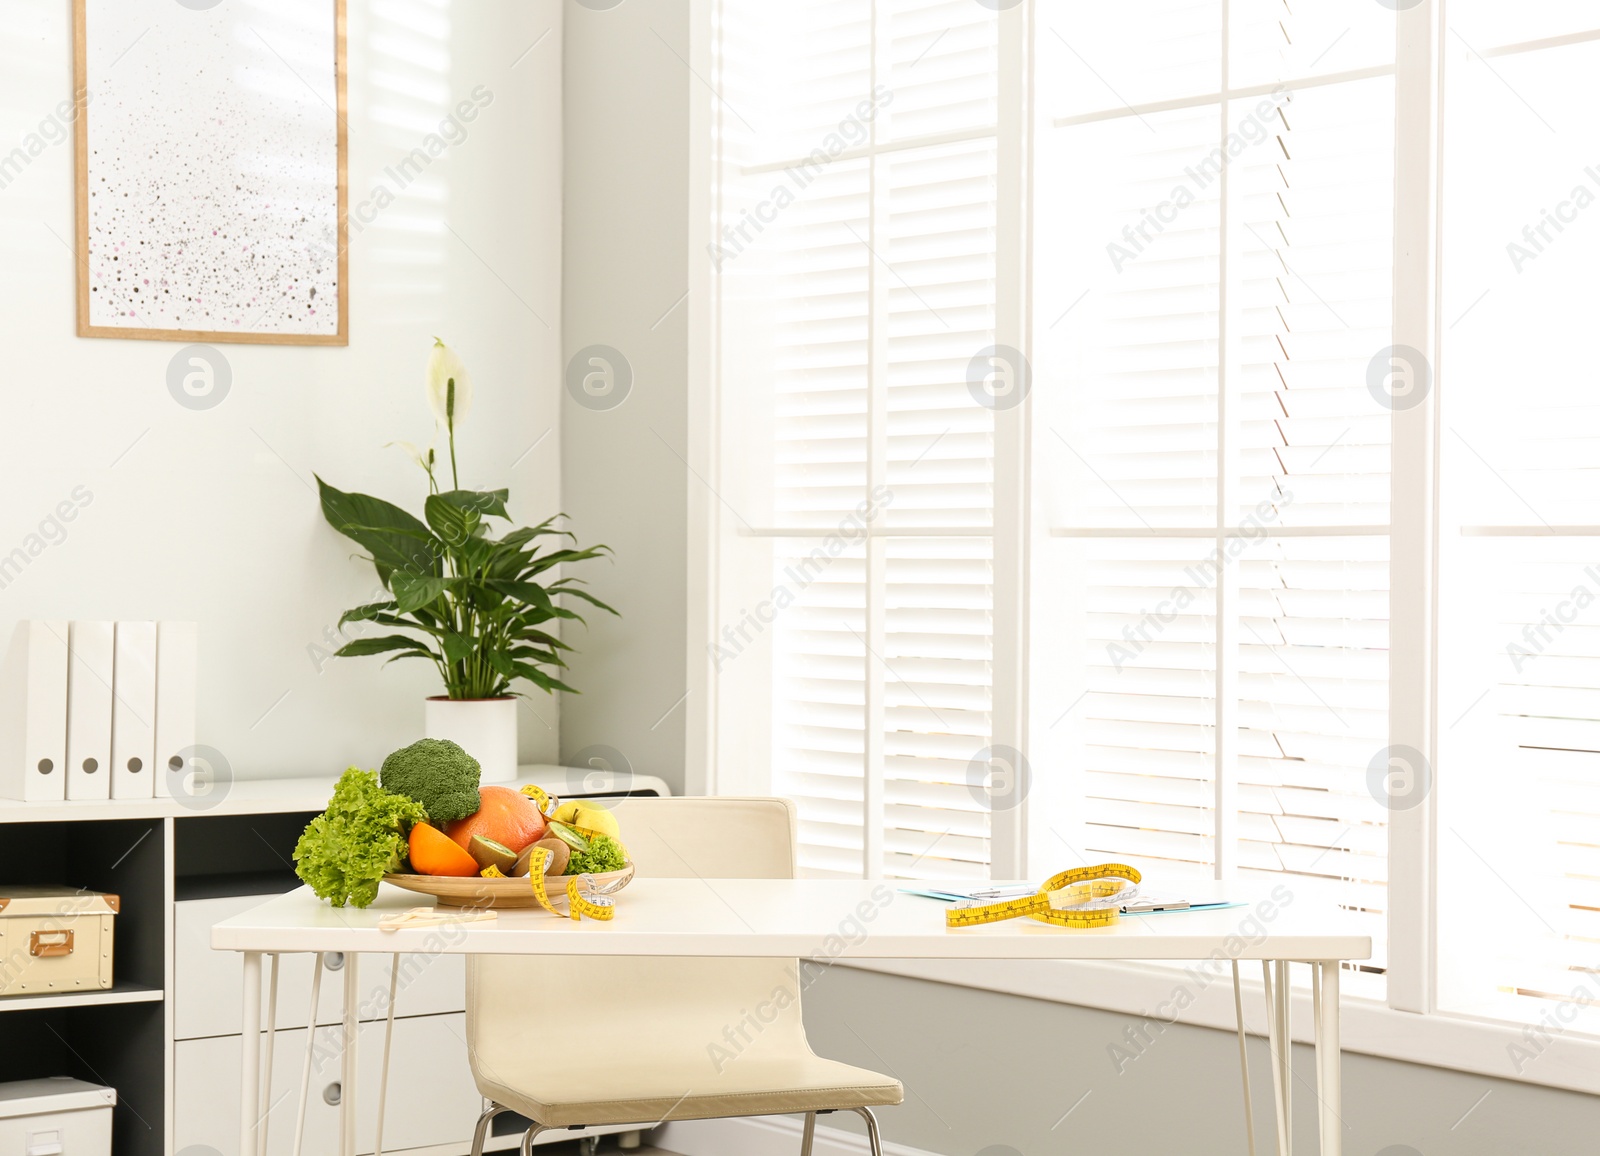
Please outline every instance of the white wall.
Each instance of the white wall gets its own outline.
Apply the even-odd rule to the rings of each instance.
[[[563,504],[584,541],[603,541],[615,549],[614,563],[593,567],[586,575],[597,595],[615,606],[623,617],[589,615],[589,629],[568,632],[581,652],[574,661],[571,682],[583,695],[563,700],[561,761],[589,763],[597,748],[608,748],[636,773],[660,775],[680,791],[684,785],[687,510],[687,450],[688,100],[688,6],[675,0],[629,0],[609,9],[592,0],[568,7],[565,50],[566,212],[564,307],[566,359],[596,345],[609,346],[632,369],[632,391],[614,408],[591,408],[567,392],[562,401]]]
[[[464,485],[511,486],[514,514],[535,521],[558,510],[562,6],[559,0],[349,0],[350,190],[355,211],[394,181],[383,174],[433,131],[446,110],[481,85],[494,97],[467,135],[350,240],[351,340],[347,349],[224,345],[234,375],[230,396],[213,411],[186,410],[167,391],[166,372],[179,344],[75,337],[72,145],[51,146],[0,193],[0,555],[11,552],[79,486],[93,498],[0,597],[0,636],[19,618],[195,618],[201,623],[200,741],[218,748],[241,776],[335,773],[351,762],[369,766],[421,733],[421,697],[438,691],[431,666],[345,658],[317,667],[313,654],[344,609],[366,599],[376,579],[321,518],[311,474],[420,509],[424,479],[388,440],[428,441],[432,422],[422,396],[422,370],[434,334],[458,347],[477,381],[477,404],[460,439]],[[0,28],[0,155],[7,152],[72,93],[70,5],[66,0],[7,0]],[[556,753],[557,704],[543,697],[522,712],[523,759],[550,762]]]

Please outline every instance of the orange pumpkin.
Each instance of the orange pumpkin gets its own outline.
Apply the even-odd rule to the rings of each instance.
[[[480,835],[503,845],[516,854],[545,835],[547,820],[534,801],[514,788],[503,786],[483,786],[479,788],[480,808],[475,814],[445,824],[444,833],[465,851],[469,846],[473,836]]]

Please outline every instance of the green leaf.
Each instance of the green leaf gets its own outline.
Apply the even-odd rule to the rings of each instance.
[[[494,516],[510,519],[505,504],[508,494],[508,490],[482,491],[455,490],[429,496],[425,503],[425,513],[429,524],[444,541],[454,547],[459,547],[482,532],[482,522],[485,517]]]
[[[317,479],[323,514],[331,526],[366,549],[382,575],[385,571],[432,575],[440,573],[441,547],[427,527],[412,515],[389,503],[366,495],[345,493],[327,484],[318,475]]]
[[[396,597],[396,609],[398,613],[405,614],[419,609],[437,600],[447,589],[449,580],[440,577],[418,576],[397,573],[393,579],[393,586]]]
[[[480,536],[473,536],[462,542],[456,551],[461,564],[459,569],[465,574],[476,576],[484,570],[493,552],[493,545]]]
[[[588,560],[605,556],[610,554],[610,548],[602,546],[588,549],[565,549],[531,557],[522,577],[530,577],[562,564]]]
[[[526,644],[521,644],[510,647],[506,652],[512,657],[531,660],[542,664],[563,667],[567,665],[560,655],[558,651],[552,648],[541,648]],[[570,651],[571,647],[563,647]]]
[[[353,608],[342,615],[338,623],[340,627],[350,622],[376,620],[394,610],[396,604],[392,601],[371,603]]]
[[[539,643],[556,650],[563,650],[572,651],[573,648],[556,637],[546,632],[530,629],[525,629],[517,632],[513,637],[518,642]]]
[[[430,495],[425,502],[425,513],[428,523],[449,548],[457,549],[471,538],[481,523],[481,516],[478,511],[446,500],[443,495]]]
[[[536,583],[512,580],[490,580],[486,584],[492,589],[508,597],[538,609],[548,614],[557,614],[559,609],[554,605],[546,588]]]
[[[517,674],[538,686],[547,692],[559,690],[574,694],[580,693],[563,682],[550,676],[528,663],[519,661],[514,664]]]
[[[432,653],[422,642],[406,636],[398,635],[383,636],[357,639],[345,644],[335,654],[340,657],[354,657],[375,655],[400,650],[410,651],[432,657]]]
[[[609,612],[616,616],[620,617],[619,612],[609,605],[584,591],[558,584],[551,588],[551,593],[554,594],[575,596],[599,608]]]
[[[532,527],[523,527],[508,533],[500,540],[505,544],[520,548],[538,537],[545,536],[558,536],[576,540],[571,532],[552,528],[560,514]]]
[[[448,491],[438,495],[443,500],[478,512],[481,517],[494,516],[509,520],[510,516],[505,505],[509,495],[509,489],[501,489],[493,491],[476,491],[462,490]]]
[[[442,636],[441,643],[447,662],[456,663],[464,661],[472,655],[476,648],[476,643],[472,638],[464,636],[458,633],[451,632]]]

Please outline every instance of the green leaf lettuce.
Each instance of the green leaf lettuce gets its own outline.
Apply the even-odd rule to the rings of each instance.
[[[374,901],[382,875],[398,870],[404,860],[411,826],[428,818],[424,807],[413,799],[382,789],[376,772],[351,767],[341,776],[327,809],[309,823],[295,847],[296,875],[318,895],[337,908],[349,902],[363,909]]]

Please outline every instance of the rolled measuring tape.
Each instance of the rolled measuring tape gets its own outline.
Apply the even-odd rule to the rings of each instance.
[[[547,815],[552,814],[560,802],[558,798],[552,796],[540,787],[534,784],[529,784],[520,788],[519,793],[533,800],[541,813]]]
[[[615,914],[614,902],[595,882],[592,876],[585,874],[567,878],[566,895],[569,906],[568,912],[564,913],[557,909],[551,901],[546,884],[545,869],[549,864],[552,853],[546,848],[536,848],[530,860],[530,880],[532,889],[538,903],[551,913],[559,916],[568,915],[575,921],[581,921],[583,916],[598,920],[612,920]]]
[[[1103,864],[1064,871],[1049,878],[1034,894],[997,901],[971,899],[958,902],[945,912],[947,927],[967,927],[1025,917],[1058,926],[1084,928],[1108,926],[1118,921],[1120,907],[1137,895],[1141,875],[1137,869],[1123,864]]]

